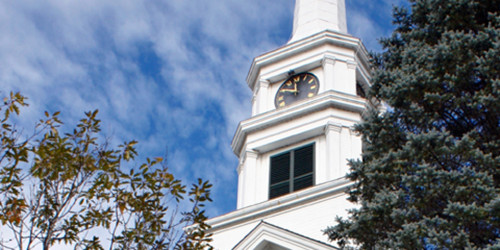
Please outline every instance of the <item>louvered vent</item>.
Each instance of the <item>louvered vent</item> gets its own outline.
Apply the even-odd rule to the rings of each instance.
[[[283,153],[271,157],[270,178],[270,188],[269,197],[270,199],[295,191],[314,185],[313,177],[314,169],[314,144],[312,144]]]

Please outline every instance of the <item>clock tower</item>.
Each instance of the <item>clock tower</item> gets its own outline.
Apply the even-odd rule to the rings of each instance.
[[[351,183],[344,177],[349,170],[347,160],[360,157],[362,148],[360,135],[353,131],[353,126],[360,122],[366,105],[364,94],[370,83],[368,53],[359,39],[351,36],[347,32],[344,0],[296,0],[293,33],[288,43],[280,48],[256,57],[252,64],[246,80],[252,94],[252,117],[240,122],[232,142],[232,149],[239,158],[237,210],[208,220],[214,240],[212,244],[216,249],[335,249],[321,231],[334,224],[335,216],[344,216],[353,205],[347,201],[345,191]]]

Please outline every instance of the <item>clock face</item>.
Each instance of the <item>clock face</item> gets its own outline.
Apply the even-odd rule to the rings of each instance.
[[[318,93],[319,85],[318,79],[314,75],[310,73],[302,73],[290,77],[281,85],[276,95],[275,100],[275,104],[276,108],[283,107],[299,100],[306,99],[314,96]]]

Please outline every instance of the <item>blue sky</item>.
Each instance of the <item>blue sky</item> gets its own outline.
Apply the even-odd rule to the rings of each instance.
[[[50,112],[62,111],[61,117],[69,130],[89,110],[99,109],[104,135],[116,143],[135,139],[139,141],[138,150],[141,157],[163,156],[168,150],[168,165],[175,175],[188,183],[200,177],[210,180],[214,185],[213,193],[214,203],[207,208],[210,217],[233,211],[236,203],[237,176],[236,169],[238,160],[231,150],[230,144],[238,122],[249,117],[251,94],[245,81],[252,59],[261,54],[284,45],[291,36],[294,0],[153,0],[149,1],[129,0],[89,0],[81,1],[59,0],[2,0],[0,4],[0,89],[2,96],[11,91],[20,91],[29,98],[30,108],[22,110],[22,118],[18,123],[29,131],[46,110]],[[400,5],[403,0],[346,0],[349,33],[362,39],[369,50],[379,50],[377,38],[391,34],[391,5]]]

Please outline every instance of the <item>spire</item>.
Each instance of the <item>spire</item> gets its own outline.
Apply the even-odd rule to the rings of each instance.
[[[289,43],[293,42],[322,31],[328,30],[343,33],[347,33],[345,5],[345,0],[296,0],[292,38],[290,39]]]

